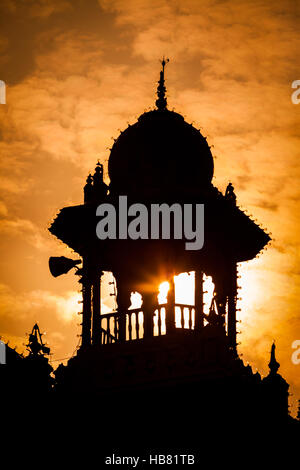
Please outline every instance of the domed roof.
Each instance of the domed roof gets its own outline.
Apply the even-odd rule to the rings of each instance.
[[[211,182],[214,167],[212,154],[206,140],[197,129],[185,121],[180,114],[168,110],[165,96],[164,77],[164,62],[158,88],[158,98],[156,102],[158,109],[142,114],[134,125],[130,125],[126,130],[122,132],[112,147],[108,165],[109,176],[111,181],[110,188],[111,192],[119,194],[126,194],[146,190],[169,190],[173,192],[177,189],[207,187]]]

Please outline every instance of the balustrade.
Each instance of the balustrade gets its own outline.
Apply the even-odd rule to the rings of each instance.
[[[120,315],[125,315],[126,321],[126,329],[125,340],[128,341],[143,339],[144,337],[144,314],[141,308],[129,309],[123,314],[118,312],[114,312],[100,315],[101,344],[107,344],[116,342],[120,340],[119,335],[119,321]],[[191,305],[174,303],[174,312],[175,329],[177,328],[193,330],[195,326],[195,307]],[[153,314],[153,321],[152,325],[153,329],[153,336],[160,336],[166,334],[166,320],[167,304],[158,304]]]

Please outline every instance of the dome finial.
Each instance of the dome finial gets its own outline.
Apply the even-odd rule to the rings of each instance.
[[[157,98],[156,103],[157,109],[161,111],[166,109],[167,107],[166,90],[165,83],[164,70],[166,65],[169,61],[168,57],[166,60],[163,56],[162,62],[161,60],[162,68],[162,69],[160,73],[160,79],[158,83],[157,92],[158,100]]]

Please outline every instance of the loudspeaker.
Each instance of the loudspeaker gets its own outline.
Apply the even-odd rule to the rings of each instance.
[[[49,260],[49,267],[51,274],[55,277],[68,273],[70,269],[81,263],[81,260],[73,260],[62,256],[60,257],[50,257]]]

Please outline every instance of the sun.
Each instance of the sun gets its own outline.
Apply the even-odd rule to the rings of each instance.
[[[195,304],[195,271],[184,272],[174,276],[175,290],[175,303],[194,306]],[[211,277],[204,275],[204,313],[208,314],[212,298],[213,298],[214,284]],[[164,281],[159,284],[157,300],[159,305],[166,304],[167,302],[167,298],[170,285],[168,281]],[[142,296],[137,292],[133,292],[131,295],[131,309],[142,308]],[[180,324],[180,313],[179,308],[176,307],[175,314],[175,320],[178,327]]]

